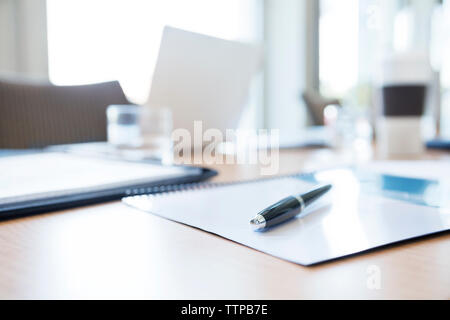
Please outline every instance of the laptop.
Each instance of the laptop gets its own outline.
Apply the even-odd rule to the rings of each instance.
[[[236,129],[247,101],[252,78],[262,67],[263,51],[260,46],[233,41],[229,41],[201,34],[187,31],[167,26],[164,30],[158,58],[154,73],[147,105],[157,107],[166,107],[171,109],[174,117],[174,129],[184,128],[193,134],[194,121],[202,121],[202,129],[216,128],[225,133],[225,129]]]

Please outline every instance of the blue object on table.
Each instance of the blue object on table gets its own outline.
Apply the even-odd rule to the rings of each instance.
[[[428,141],[426,145],[428,149],[448,150],[450,150],[450,140],[437,139],[435,140]]]
[[[313,183],[327,183],[334,184],[344,180],[343,178],[349,179],[358,184],[360,190],[367,194],[377,195],[392,199],[404,201],[424,206],[435,207],[442,207],[447,204],[446,197],[448,187],[443,185],[441,181],[408,177],[397,176],[350,168],[344,169],[334,169],[303,175],[301,179]]]

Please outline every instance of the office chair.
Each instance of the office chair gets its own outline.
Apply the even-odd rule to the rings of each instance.
[[[320,93],[315,91],[306,91],[301,95],[304,101],[311,116],[313,123],[313,125],[318,126],[324,126],[324,109],[329,105],[336,105],[340,106],[341,104],[339,100],[335,99],[328,99],[320,95]]]
[[[35,82],[28,80],[8,79],[0,78],[0,149],[11,149],[38,148],[51,145],[101,141],[106,141],[106,109],[109,104],[129,104],[119,83],[115,81],[88,85],[74,86],[56,86],[46,82]]]

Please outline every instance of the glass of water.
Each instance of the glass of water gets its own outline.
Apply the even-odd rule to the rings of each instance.
[[[107,108],[108,129],[107,127],[108,138],[108,142],[116,151],[122,155],[130,158],[145,159],[149,159],[161,161],[165,164],[171,164],[173,161],[173,143],[171,138],[173,123],[171,110],[166,108],[129,105],[112,105]]]

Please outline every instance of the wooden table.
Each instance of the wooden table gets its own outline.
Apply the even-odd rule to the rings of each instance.
[[[210,234],[126,207],[121,202],[113,202],[0,223],[0,299],[54,298],[61,299],[86,298],[208,299],[310,299],[321,298],[402,299],[429,298],[450,299],[450,234],[436,236],[309,268],[289,263]],[[280,159],[280,175],[324,166],[339,158],[329,150],[316,151],[282,151]],[[259,177],[260,169],[256,166],[222,165],[213,167],[221,172],[215,181],[229,181]],[[368,285],[375,270],[379,271],[380,289]],[[425,158],[449,157],[441,154],[426,154]]]

